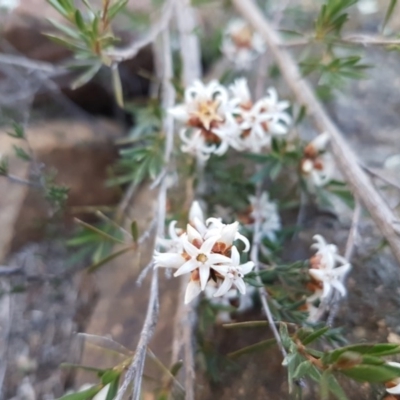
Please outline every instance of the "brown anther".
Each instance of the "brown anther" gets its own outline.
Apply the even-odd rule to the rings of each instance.
[[[191,280],[194,281],[200,281],[200,278],[199,269],[196,269],[191,272]]]

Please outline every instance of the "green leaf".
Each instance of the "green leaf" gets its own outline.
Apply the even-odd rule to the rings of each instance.
[[[3,175],[3,176],[8,175],[9,167],[8,163],[8,159],[4,157],[0,157],[0,176]]]
[[[75,80],[73,81],[71,85],[71,89],[74,90],[84,85],[92,79],[102,67],[102,63],[98,61],[99,62],[96,62],[87,70]]]
[[[286,323],[280,322],[279,326],[279,330],[283,346],[288,349],[292,341],[289,335]]]
[[[121,0],[119,1],[118,1],[109,8],[107,15],[108,19],[111,20],[125,7],[128,2],[128,0]]]
[[[381,31],[383,32],[392,15],[397,4],[397,0],[390,0],[390,3],[385,15],[384,22],[383,22]]]
[[[322,375],[320,379],[320,399],[323,400],[329,400],[329,380],[328,380],[331,373],[329,370],[325,370],[322,374]]]
[[[125,248],[118,251],[105,257],[99,261],[94,263],[87,268],[88,270],[88,272],[92,273],[105,264],[106,264],[115,258],[116,258],[125,253],[132,250],[132,247],[127,247],[129,248]]]
[[[338,360],[340,356],[346,352],[353,352],[358,353],[362,355],[369,355],[379,357],[396,354],[400,354],[400,346],[396,344],[387,343],[381,344],[374,344],[367,343],[363,344],[356,344],[343,347],[332,351],[325,354],[322,361],[326,364],[330,364],[334,363]]]
[[[370,382],[372,383],[387,382],[399,377],[400,377],[400,368],[392,366],[387,364],[379,365],[362,364],[351,368],[340,370],[341,373],[354,380],[362,382]]]
[[[260,342],[243,348],[234,352],[228,353],[228,357],[234,359],[246,354],[250,354],[256,352],[267,349],[276,343],[276,340],[273,338],[265,340],[264,340]]]
[[[81,369],[85,371],[96,373],[100,375],[104,373],[105,371],[105,370],[89,366],[86,366],[78,364],[66,363],[62,363],[61,365],[60,363],[60,368],[64,368]]]
[[[266,321],[247,321],[245,322],[234,323],[224,324],[222,325],[223,327],[228,329],[243,328],[265,327],[269,325],[270,324]]]
[[[12,132],[7,132],[8,135],[14,138],[19,139],[24,139],[25,137],[25,133],[24,128],[20,125],[16,123],[14,123],[13,126],[14,131]]]
[[[77,28],[83,32],[83,33],[86,32],[86,28],[84,20],[80,11],[80,10],[77,9],[74,14],[76,26],[79,27]]]
[[[68,18],[69,17],[68,12],[59,2],[58,0],[45,0],[62,15],[66,18]]]
[[[104,400],[113,400],[116,396],[118,391],[120,375],[118,375],[110,384],[106,399]]]
[[[101,381],[104,386],[118,379],[119,379],[120,374],[121,373],[117,371],[112,369],[108,369],[110,370],[106,370],[101,376]]]
[[[131,231],[132,237],[134,242],[137,243],[139,237],[139,233],[138,228],[137,221],[133,221],[131,224]]]
[[[312,333],[302,340],[303,345],[307,345],[311,343],[322,336],[329,330],[329,326],[326,326]]]
[[[348,397],[347,397],[339,383],[337,381],[335,377],[331,374],[327,377],[328,381],[329,390],[334,394],[337,399],[338,400],[348,400]]]
[[[64,34],[71,38],[75,39],[80,41],[82,38],[79,32],[65,25],[60,23],[56,20],[52,19],[48,19],[51,24],[60,31]]]
[[[298,365],[292,377],[294,379],[300,379],[309,374],[310,371],[313,366],[310,360],[305,360]]]
[[[102,389],[102,385],[97,385],[93,387],[83,391],[72,394],[66,395],[56,400],[86,400],[90,399],[98,393]]]
[[[78,336],[83,339],[87,342],[93,345],[122,354],[128,356],[132,356],[133,352],[121,344],[108,337],[91,334],[83,333],[79,333]]]
[[[111,235],[97,228],[96,227],[76,218],[75,217],[75,221],[86,229],[98,235],[102,238],[108,241],[111,241],[118,244],[126,244],[126,243],[118,238]]]
[[[17,157],[25,161],[31,161],[31,157],[25,150],[18,146],[14,145],[13,146],[14,150]]]

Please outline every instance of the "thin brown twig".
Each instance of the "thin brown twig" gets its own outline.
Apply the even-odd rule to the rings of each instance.
[[[296,62],[286,50],[280,47],[281,40],[252,0],[232,0],[234,5],[242,15],[260,34],[266,42],[280,69],[285,80],[296,96],[298,101],[306,107],[308,113],[319,132],[329,132],[331,139],[332,149],[335,160],[345,179],[348,183],[355,197],[359,198],[390,245],[393,253],[400,264],[400,239],[393,225],[397,219],[388,205],[381,197],[359,165],[357,158],[339,130],[329,117],[307,82],[302,77]]]

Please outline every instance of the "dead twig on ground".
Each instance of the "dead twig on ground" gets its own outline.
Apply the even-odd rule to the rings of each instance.
[[[233,0],[233,3],[239,12],[265,40],[271,53],[274,57],[286,82],[293,91],[299,103],[305,106],[308,114],[319,132],[329,132],[331,139],[332,150],[335,160],[345,179],[349,185],[355,197],[359,198],[390,245],[393,253],[400,264],[400,239],[394,227],[396,218],[387,204],[381,197],[359,165],[357,157],[344,139],[342,134],[329,117],[307,82],[302,78],[297,64],[288,52],[280,46],[281,40],[252,0]]]

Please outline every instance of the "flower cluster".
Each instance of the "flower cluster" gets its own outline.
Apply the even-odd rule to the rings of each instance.
[[[212,295],[216,297],[225,295],[232,287],[236,287],[242,295],[246,293],[246,287],[243,277],[253,269],[254,265],[252,261],[241,264],[239,251],[233,243],[237,240],[242,241],[245,247],[244,252],[248,252],[250,245],[248,239],[238,232],[239,223],[223,224],[220,219],[214,218],[205,219],[199,203],[195,201],[192,206],[189,213],[189,222],[185,231],[175,228],[176,221],[171,222],[169,228],[170,239],[158,239],[158,245],[164,248],[166,252],[155,252],[154,259],[154,266],[177,269],[174,276],[190,273],[191,277],[185,295],[185,303],[188,303],[205,289],[208,283],[212,281],[217,284],[217,291]]]
[[[265,97],[253,103],[246,79],[237,79],[228,89],[215,80],[207,84],[197,81],[185,90],[185,103],[173,107],[168,111],[177,119],[184,123],[185,127],[179,132],[182,142],[181,150],[191,154],[203,161],[207,160],[211,154],[222,155],[231,147],[239,151],[245,151],[260,152],[262,148],[270,147],[272,135],[281,135],[287,133],[291,118],[285,110],[289,107],[289,103],[285,101],[279,101],[275,89],[269,88]]]
[[[330,182],[333,176],[335,167],[332,155],[327,150],[327,146],[329,142],[329,136],[326,132],[319,135],[304,148],[300,169],[307,182],[310,189],[314,187],[321,187]]]
[[[239,19],[235,19],[228,24],[223,34],[223,39],[221,49],[222,52],[228,60],[232,62],[237,69],[242,70],[247,70],[251,68],[254,60],[265,51],[265,44],[261,36],[250,27],[247,22]]]
[[[317,242],[310,247],[316,249],[316,253],[310,260],[310,266],[309,273],[311,277],[311,281],[308,285],[309,289],[315,293],[307,299],[307,307],[310,313],[310,319],[312,319],[311,315],[315,310],[313,303],[317,300],[329,299],[334,289],[342,296],[346,296],[346,289],[343,282],[346,275],[350,270],[351,266],[346,259],[338,254],[337,246],[332,244],[327,244],[326,240],[320,235],[315,235],[313,239]]]

